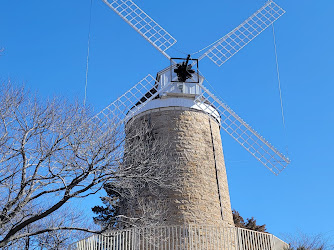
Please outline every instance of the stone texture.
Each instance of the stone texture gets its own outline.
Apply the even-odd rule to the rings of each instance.
[[[178,183],[180,191],[169,191],[168,196],[168,201],[170,214],[166,223],[176,225],[194,224],[199,225],[226,226],[234,226],[230,202],[226,172],[219,125],[217,121],[203,112],[191,109],[185,109],[181,107],[167,107],[146,111],[138,115],[132,119],[128,126],[138,126],[143,119],[149,120],[155,134],[167,138],[171,146],[169,155],[171,162],[177,162],[176,165],[165,162],[166,167],[174,166],[180,173],[180,177],[169,181]]]

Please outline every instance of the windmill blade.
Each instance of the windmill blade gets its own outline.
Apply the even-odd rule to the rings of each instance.
[[[273,1],[269,1],[261,8],[246,20],[240,25],[229,33],[220,39],[207,51],[198,59],[201,60],[206,56],[211,59],[214,63],[220,67],[223,64],[267,28],[280,17],[286,12]]]
[[[151,100],[155,97],[161,92],[158,88],[156,80],[149,74],[135,85],[129,90],[93,117],[91,120],[96,125],[95,129],[100,129],[102,133],[113,133],[113,137],[115,138],[115,143],[117,146],[114,153],[115,159],[121,160],[124,152],[123,147],[124,147],[125,131],[125,123],[132,117],[143,107]]]
[[[206,89],[203,85],[199,85],[203,91],[195,100],[196,104],[214,117],[220,120],[221,127],[258,160],[272,172],[277,176],[290,162],[290,160],[282,154],[237,115],[233,110]],[[218,110],[220,117],[216,115]]]
[[[116,142],[117,146],[115,152],[116,159],[121,159],[124,152],[123,148],[124,144],[125,136],[125,124],[142,109],[148,103],[153,99],[165,91],[170,87],[170,83],[165,85],[164,87],[160,87],[154,78],[149,74],[124,94],[117,99],[108,106],[101,111],[92,118],[92,123],[93,121],[102,132],[107,131],[106,133],[112,132]]]
[[[114,11],[125,21],[150,43],[157,49],[165,56],[170,60],[170,57],[165,51],[172,46],[178,41],[174,38],[164,29],[150,17],[131,0],[102,0]]]
[[[108,106],[101,111],[92,118],[93,122],[100,124],[101,127],[106,124],[110,125],[111,124],[118,126],[122,125],[126,121],[127,121],[141,110],[149,101],[153,99],[168,88],[170,84],[168,84],[162,88],[159,87],[155,79],[149,74],[124,94],[117,99]]]

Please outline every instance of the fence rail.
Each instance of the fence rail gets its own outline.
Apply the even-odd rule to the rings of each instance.
[[[289,245],[271,234],[258,232],[250,230],[232,227],[224,228],[220,227],[198,226],[189,226],[170,226],[158,227],[136,228],[121,230],[116,230],[103,234],[97,234],[72,244],[68,250],[84,250],[155,250],[203,250],[263,250],[282,250]]]

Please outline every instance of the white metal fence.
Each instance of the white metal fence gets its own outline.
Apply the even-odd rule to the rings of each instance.
[[[131,229],[110,231],[104,234],[97,234],[72,244],[69,249],[86,250],[179,250],[183,249],[196,250],[273,250],[282,250],[289,245],[271,234],[258,232],[244,229],[231,227],[227,228],[223,228],[203,226],[166,226],[164,227],[132,228]]]

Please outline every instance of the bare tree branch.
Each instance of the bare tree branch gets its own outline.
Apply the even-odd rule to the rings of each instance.
[[[126,127],[126,138],[124,148],[124,155],[118,171],[114,173],[114,178],[105,184],[105,189],[109,195],[101,198],[106,207],[97,206],[92,209],[98,216],[94,218],[95,222],[103,227],[109,228],[114,227],[120,228],[129,227],[140,227],[162,225],[166,224],[170,215],[170,205],[169,194],[179,191],[180,168],[176,167],[178,159],[170,156],[171,139],[159,136],[154,131],[154,124],[150,124],[145,118],[129,121]]]
[[[78,229],[88,232],[93,230],[78,226],[72,227],[65,226],[37,230],[32,226],[56,213],[70,200],[89,196],[101,188],[102,183],[114,176],[112,169],[117,169],[119,157],[117,150],[122,145],[116,140],[117,134],[117,127],[105,125],[101,131],[101,125],[91,122],[92,115],[88,109],[77,104],[68,104],[64,100],[56,99],[44,102],[40,101],[36,96],[32,96],[23,88],[16,88],[9,83],[0,85],[0,222],[0,247],[6,246],[12,241],[32,235],[36,235],[55,230],[63,230]],[[46,206],[45,201],[53,201]],[[30,227],[29,233],[26,231]]]
[[[93,115],[90,110],[76,103],[72,104],[60,99],[44,101],[30,94],[23,88],[16,88],[9,83],[0,85],[0,247],[7,247],[12,244],[21,244],[25,247],[35,241],[44,246],[49,244],[42,238],[46,235],[63,246],[66,238],[64,231],[77,231],[95,233],[100,233],[109,228],[107,226],[97,230],[77,219],[75,215],[65,213],[64,209],[70,201],[75,202],[96,193],[106,185],[119,195],[122,208],[115,218],[119,227],[136,226],[162,225],[169,215],[168,194],[170,189],[178,190],[179,168],[174,168],[170,158],[168,138],[159,138],[152,131],[152,126],[143,119],[134,124],[130,120],[125,127],[111,119],[108,124],[92,122]],[[166,161],[171,165],[166,167]]]

